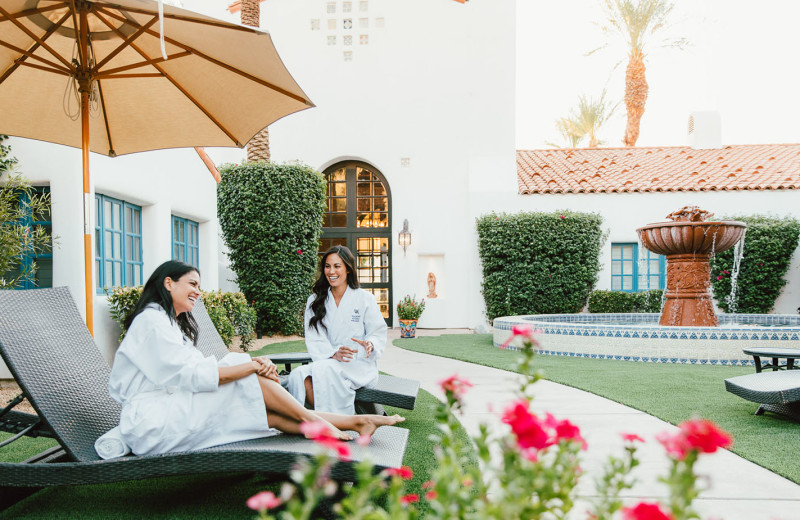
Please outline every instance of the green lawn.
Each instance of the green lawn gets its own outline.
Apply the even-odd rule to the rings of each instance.
[[[1,514],[3,519],[39,518],[68,519],[136,519],[152,517],[182,519],[186,518],[231,519],[253,518],[253,513],[244,505],[247,498],[271,485],[264,477],[256,475],[234,475],[220,474],[165,478],[100,485],[46,488]],[[399,426],[409,428],[409,440],[404,462],[415,471],[409,486],[409,492],[419,493],[421,484],[429,479],[434,466],[433,445],[428,436],[436,431],[433,418],[438,399],[420,389],[415,409],[411,411],[387,407],[387,412],[403,414],[407,420]],[[0,462],[18,462],[53,445],[55,441],[25,438],[0,449]],[[302,340],[274,345],[251,354],[257,355],[305,349]],[[7,433],[0,433],[0,441],[9,437]],[[457,435],[466,440],[466,433],[462,430]]]
[[[535,358],[537,366],[548,380],[585,390],[642,411],[674,424],[695,416],[711,419],[735,436],[732,451],[795,482],[800,484],[800,465],[795,451],[800,430],[800,424],[776,415],[754,416],[757,405],[725,391],[723,380],[728,377],[755,372],[753,367],[663,364],[617,361],[541,355]],[[498,350],[492,343],[492,335],[444,335],[437,337],[424,337],[394,341],[395,346],[419,352],[446,357],[511,371],[518,352]]]

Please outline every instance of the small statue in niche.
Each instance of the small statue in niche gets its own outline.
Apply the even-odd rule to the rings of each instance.
[[[426,297],[430,299],[437,298],[436,287],[436,277],[433,272],[429,272],[427,276],[428,293]]]

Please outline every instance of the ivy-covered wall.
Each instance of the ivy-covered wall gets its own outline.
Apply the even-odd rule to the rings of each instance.
[[[255,162],[241,165],[227,165],[220,170],[222,178],[217,191],[218,213],[223,238],[229,250],[228,255],[239,286],[258,315],[258,329],[264,333],[298,334],[303,332],[303,309],[313,281],[325,202],[325,183],[323,175],[304,165]]]
[[[779,217],[759,215],[733,215],[724,217],[719,220],[738,220],[747,223],[747,228],[744,244],[744,252],[739,271],[735,296],[730,299],[734,259],[734,248],[716,255],[711,259],[712,283],[713,292],[719,307],[726,312],[751,313],[770,313],[786,282],[785,277],[800,237],[800,221],[792,217]]]
[[[585,305],[589,295],[596,282],[600,268],[599,255],[605,239],[601,226],[603,220],[597,213],[582,213],[565,210],[552,213],[523,212],[515,214],[490,213],[477,218],[478,243],[483,275],[482,291],[489,320],[499,316],[544,313],[578,313]]]

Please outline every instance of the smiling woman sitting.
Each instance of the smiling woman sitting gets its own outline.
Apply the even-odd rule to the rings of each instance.
[[[378,378],[377,362],[386,347],[387,327],[373,295],[369,292],[359,288],[355,267],[355,258],[350,250],[343,246],[334,246],[323,254],[319,266],[320,275],[313,287],[313,293],[308,299],[305,312],[305,335],[306,345],[313,362],[293,370],[289,376],[288,387],[291,394],[301,403],[306,403],[317,411],[354,414],[355,393],[358,388],[375,386]]]
[[[200,294],[200,273],[195,267],[181,262],[167,261],[157,268],[149,278],[134,309],[125,321],[127,333],[115,356],[109,383],[110,396],[122,405],[119,430],[122,440],[138,455],[191,450],[272,435],[280,431],[298,434],[303,422],[323,421],[337,438],[348,441],[351,437],[340,430],[354,430],[363,435],[372,433],[377,427],[403,421],[401,416],[348,416],[308,411],[279,384],[275,365],[267,357],[253,358],[243,353],[230,353],[218,362],[213,356],[205,357],[195,347],[200,332],[191,312]]]

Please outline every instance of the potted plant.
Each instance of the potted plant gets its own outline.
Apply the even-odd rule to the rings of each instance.
[[[425,303],[424,299],[418,301],[410,295],[407,295],[397,303],[397,313],[400,324],[400,328],[401,338],[414,338],[418,320],[425,308]]]

